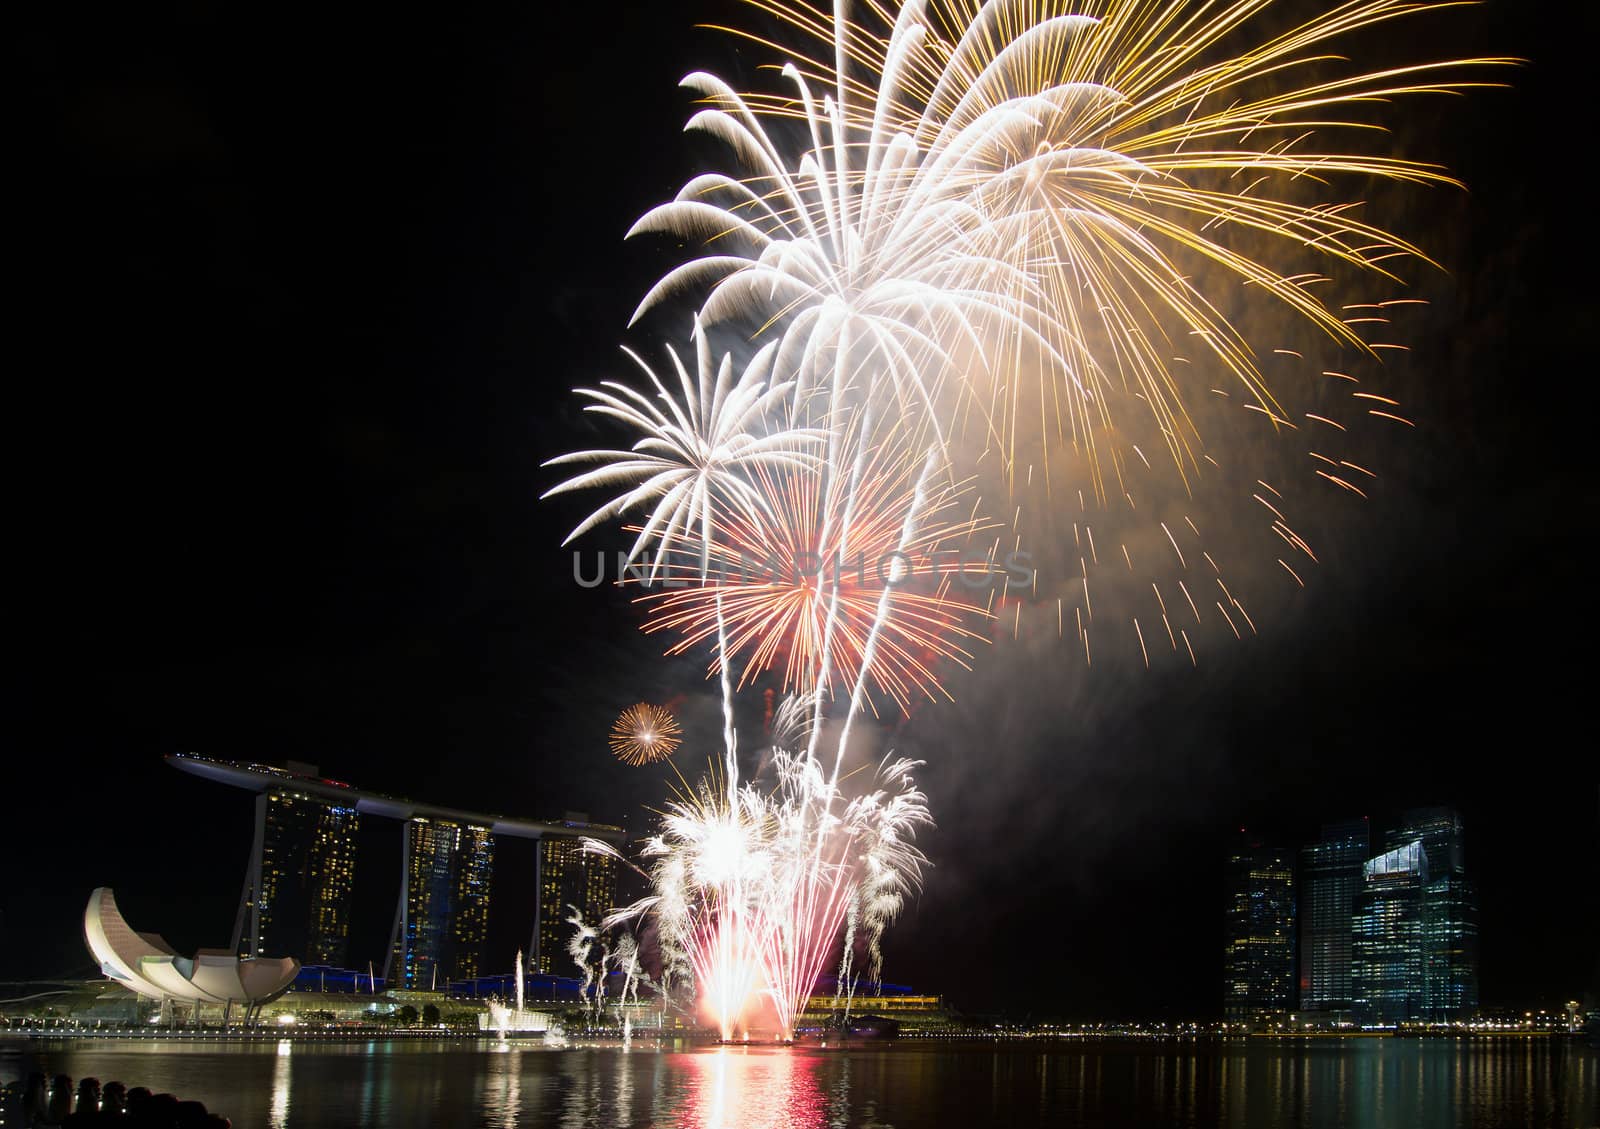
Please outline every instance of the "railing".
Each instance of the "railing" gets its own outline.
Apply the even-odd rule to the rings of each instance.
[[[6,1036],[46,1040],[164,1040],[189,1042],[334,1041],[358,1039],[373,1040],[433,1040],[476,1039],[486,1034],[475,1028],[402,1027],[355,1025],[312,1025],[203,1026],[142,1024],[122,1026],[30,1026],[5,1029]]]

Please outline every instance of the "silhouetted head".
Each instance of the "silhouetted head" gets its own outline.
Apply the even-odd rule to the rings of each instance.
[[[208,1113],[205,1106],[197,1101],[183,1101],[178,1103],[175,1112],[175,1121],[178,1129],[204,1129],[208,1117]]]
[[[123,1084],[117,1081],[111,1081],[104,1086],[101,1097],[101,1107],[102,1111],[114,1114],[125,1113],[128,1095]]]

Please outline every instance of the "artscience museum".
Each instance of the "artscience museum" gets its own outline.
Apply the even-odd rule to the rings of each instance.
[[[300,962],[292,958],[242,958],[228,950],[199,950],[193,958],[179,956],[160,935],[136,932],[119,912],[112,888],[94,889],[86,908],[84,926],[86,941],[102,972],[139,995],[159,1002],[166,1008],[176,1005],[192,1008],[196,1018],[202,1006],[219,1006],[225,1023],[236,1005],[243,1008],[246,1023],[252,1020],[262,1006],[275,1000],[289,988],[300,969]]]

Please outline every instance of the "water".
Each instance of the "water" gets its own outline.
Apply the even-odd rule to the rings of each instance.
[[[890,1129],[1154,1125],[1181,1127],[1413,1129],[1600,1126],[1600,1048],[1540,1040],[1448,1041],[1363,1039],[1338,1042],[1022,1043],[996,1047],[906,1044],[847,1051],[694,1047],[545,1049],[532,1045],[390,1043],[217,1045],[91,1042],[0,1045],[0,1082],[35,1071],[112,1079],[201,1100],[242,1129],[460,1127],[504,1129]]]

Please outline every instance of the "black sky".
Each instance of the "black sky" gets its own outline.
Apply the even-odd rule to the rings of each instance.
[[[597,436],[566,390],[620,372],[626,317],[676,251],[622,242],[623,232],[714,154],[679,133],[690,107],[676,80],[701,65],[753,84],[757,59],[694,24],[723,10],[696,0],[609,14],[600,6],[526,6],[492,14],[287,14],[204,4],[35,14],[13,43],[26,94],[11,220],[15,291],[6,395],[9,531],[0,966],[24,976],[88,974],[77,918],[90,887],[114,884],[134,922],[188,946],[225,942],[248,847],[248,798],[171,771],[163,753],[306,760],[364,787],[535,817],[577,808],[639,829],[666,776],[614,764],[602,739],[615,711],[635,700],[678,698],[692,732],[715,726],[695,663],[663,661],[619,596],[575,590],[560,540],[584,510],[536,501],[555,478],[539,462]],[[926,895],[890,936],[887,973],[972,1007],[1080,1015],[1209,1015],[1218,1008],[1221,853],[1239,824],[1297,844],[1322,821],[1369,813],[1380,827],[1408,804],[1454,803],[1464,811],[1484,909],[1483,991],[1487,1003],[1548,1002],[1584,991],[1598,973],[1600,819],[1593,719],[1593,269],[1571,132],[1589,97],[1576,41],[1530,7],[1498,2],[1431,23],[1426,52],[1526,55],[1512,89],[1421,104],[1406,140],[1463,175],[1471,193],[1434,192],[1406,227],[1450,269],[1422,284],[1434,306],[1412,343],[1420,427],[1394,455],[1393,483],[1345,525],[1300,610],[1197,671],[1037,666],[1003,647],[952,681],[958,706],[916,714],[893,738],[920,757],[936,815]],[[507,962],[525,927],[507,909],[490,959]],[[510,867],[499,905],[526,904]],[[378,829],[370,872],[390,881]]]

